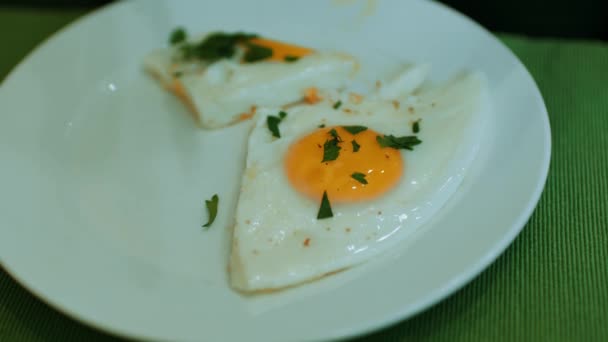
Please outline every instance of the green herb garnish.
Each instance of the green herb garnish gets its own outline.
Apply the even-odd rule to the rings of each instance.
[[[420,125],[419,124],[420,120],[418,120],[414,122],[412,126],[413,133],[419,133],[420,129]]]
[[[341,148],[338,144],[338,141],[334,139],[330,139],[332,140],[327,140],[324,144],[324,152],[322,162],[332,161],[336,159],[339,155],[339,150],[340,152]]]
[[[298,58],[300,57],[289,55],[288,55],[284,57],[284,61],[289,62],[294,62],[300,59]]]
[[[192,59],[194,58],[211,62],[224,58],[231,58],[236,52],[236,44],[246,42],[255,37],[257,35],[239,32],[235,33],[229,33],[217,32],[209,35],[203,40],[196,44],[181,44],[180,49],[183,58],[188,59]]]
[[[342,104],[342,103],[340,100],[338,101],[335,103],[334,102],[333,109],[337,109],[335,110],[339,109]]]
[[[317,219],[323,219],[333,217],[333,213],[331,207],[326,191],[324,191],[317,217]]]
[[[179,46],[179,50],[182,58],[188,60],[193,59],[196,55],[196,53],[195,46],[188,43],[184,43]]]
[[[267,124],[268,128],[271,132],[274,137],[280,138],[280,132],[278,126],[281,121],[282,120],[278,117],[274,116],[268,116],[267,119]]]
[[[247,45],[248,49],[243,57],[243,61],[250,63],[256,62],[271,57],[273,53],[272,49],[258,45],[249,43]]]
[[[327,125],[323,124],[321,124],[317,126],[319,127],[317,128],[323,128]]]
[[[212,200],[205,200],[205,204],[207,209],[208,215],[208,222],[201,227],[208,228],[213,223],[217,215],[218,208],[219,198],[217,194],[214,194],[211,199]]]
[[[354,135],[358,134],[359,133],[368,129],[367,127],[363,126],[354,125],[352,126],[342,126],[345,130]]]
[[[283,119],[287,116],[287,113],[283,111],[280,111],[278,115],[279,116],[275,116],[269,115],[267,118],[267,125],[273,136],[279,138],[281,137],[279,128],[278,126]]]
[[[396,137],[393,135],[384,135],[382,136],[377,136],[376,139],[381,147],[389,147],[397,149],[402,149],[413,150],[413,146],[419,145],[422,141],[415,136],[410,136]]]
[[[329,133],[332,137],[334,139],[338,141],[336,142],[340,142],[342,141],[336,130],[332,128],[329,132]]]
[[[235,45],[239,40],[236,36],[222,33],[214,33],[205,38],[202,42],[197,45],[192,46],[190,53],[193,57],[204,60],[213,61],[224,58],[230,58],[235,54],[236,50]]]
[[[351,176],[352,178],[356,180],[362,184],[368,184],[367,180],[366,179],[366,175],[362,173],[358,172],[354,172]]]
[[[354,140],[352,140],[351,143],[353,148],[353,152],[358,152],[360,148],[360,145]]]
[[[272,49],[259,45],[251,43],[250,40],[258,36],[257,35],[240,32],[232,33],[216,32],[209,35],[204,39],[198,43],[185,43],[187,37],[186,32],[180,28],[174,31],[170,37],[170,43],[174,45],[182,43],[179,47],[181,55],[184,59],[197,59],[210,62],[214,62],[220,59],[233,57],[237,50],[237,45],[241,44],[247,48],[242,60],[248,63],[256,62],[271,57],[273,53]]]
[[[175,45],[184,42],[187,38],[187,34],[186,32],[182,27],[174,29],[170,35],[169,40],[170,45]]]
[[[321,162],[333,161],[339,156],[339,152],[342,148],[338,145],[342,141],[335,129],[330,129],[329,133],[333,138],[325,141],[324,145],[324,149],[323,158]]]

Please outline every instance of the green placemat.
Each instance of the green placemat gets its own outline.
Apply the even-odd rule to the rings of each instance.
[[[493,265],[463,289],[434,307],[409,320],[360,339],[381,341],[608,341],[608,45],[600,43],[551,40],[537,40],[500,34],[501,39],[519,56],[537,81],[548,107],[553,134],[553,153],[551,169],[544,194],[535,213],[515,242]],[[107,341],[115,339],[78,323],[54,310],[31,295],[0,269],[0,341]],[[0,41],[4,42],[0,55],[0,80],[30,50],[41,40],[86,11],[45,12],[30,10],[9,10],[0,8]]]

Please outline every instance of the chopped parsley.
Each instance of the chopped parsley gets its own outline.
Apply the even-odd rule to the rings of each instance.
[[[329,133],[333,138],[325,141],[324,145],[323,158],[321,162],[333,161],[338,158],[341,148],[338,144],[342,141],[335,129],[330,129]]]
[[[355,141],[357,140],[352,140],[351,143],[353,148],[353,152],[358,152],[360,148],[360,145]]]
[[[331,207],[326,191],[324,191],[322,199],[319,210],[317,215],[317,219],[323,219],[333,217],[333,213]]]
[[[329,133],[332,137],[334,139],[338,141],[339,142],[341,142],[342,141],[338,134],[336,130],[332,128],[329,132]]]
[[[366,175],[362,173],[358,172],[354,172],[351,176],[352,178],[356,180],[362,184],[368,184],[367,180],[366,179]]]
[[[271,57],[273,53],[272,49],[258,45],[249,43],[247,46],[248,50],[243,57],[243,61],[250,63],[259,61]]]
[[[190,60],[194,58],[196,56],[195,45],[189,44],[190,43],[179,44],[179,51],[181,55],[181,59],[182,58],[186,60]]]
[[[342,126],[345,130],[354,135],[358,134],[359,133],[368,129],[368,128],[364,126],[354,125],[352,126]]]
[[[179,27],[172,31],[170,35],[169,40],[170,45],[175,45],[184,42],[187,38],[187,34],[185,30],[183,28]]]
[[[324,144],[324,150],[322,162],[332,161],[336,159],[339,156],[339,152],[341,149],[336,139],[330,139],[332,140],[327,140]]]
[[[317,126],[319,127],[317,128],[323,128],[327,125],[323,124],[321,124]]]
[[[267,118],[267,124],[268,128],[271,132],[274,137],[279,138],[281,137],[279,128],[278,126],[283,119],[287,116],[287,113],[283,111],[280,111],[278,115],[279,116],[275,116],[269,115]]]
[[[284,61],[287,62],[294,62],[298,60],[299,60],[300,57],[290,55],[286,55],[284,58]]]
[[[333,106],[333,109],[337,109],[335,110],[339,109],[342,104],[343,103],[339,100],[340,101],[335,102]]]
[[[207,37],[201,42],[198,44],[193,46],[190,52],[191,56],[202,60],[215,61],[224,58],[230,58],[236,53],[236,44],[241,38],[240,36],[222,33],[213,33]]]
[[[413,150],[413,147],[423,142],[417,138],[419,137],[413,136],[408,136],[396,137],[393,135],[384,135],[382,136],[377,136],[376,139],[381,147],[389,147],[397,149],[402,149]]]
[[[198,59],[210,62],[213,62],[223,58],[232,58],[236,52],[236,47],[238,43],[246,43],[251,39],[256,37],[256,35],[241,32],[231,33],[216,32],[209,35],[204,39],[201,42],[193,44],[185,42],[179,46],[183,59]],[[255,62],[255,58],[261,54],[257,49],[250,58]]]
[[[216,218],[218,209],[219,198],[217,194],[214,194],[211,199],[212,200],[205,200],[205,204],[207,209],[208,215],[208,222],[201,227],[208,228],[213,223]]]
[[[416,121],[415,121],[412,126],[412,129],[413,133],[419,133],[420,129],[420,119]]]
[[[281,137],[280,132],[278,126],[281,121],[282,120],[278,117],[274,116],[268,116],[267,119],[267,125],[273,136],[279,138]]]

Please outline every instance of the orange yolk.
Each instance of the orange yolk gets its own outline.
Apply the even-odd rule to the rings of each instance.
[[[286,57],[302,57],[311,54],[313,50],[303,47],[282,42],[274,40],[262,38],[254,38],[250,40],[251,43],[271,49],[273,53],[269,60],[280,61],[284,61]]]
[[[364,201],[378,197],[394,187],[398,182],[403,172],[403,161],[399,151],[392,148],[382,148],[376,140],[379,133],[369,129],[354,135],[339,126],[319,129],[301,138],[290,146],[286,155],[284,167],[289,181],[296,190],[319,201],[326,190],[331,203]],[[324,152],[324,143],[333,137],[328,133],[332,128],[336,130],[342,141],[337,144],[341,147],[337,159],[322,163]],[[364,174],[367,184],[363,184],[351,176],[356,172]],[[353,139],[360,145],[358,152],[354,152]]]

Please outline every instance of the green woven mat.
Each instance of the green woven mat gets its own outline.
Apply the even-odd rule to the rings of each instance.
[[[608,45],[602,43],[528,39],[500,34],[501,39],[519,56],[535,78],[546,101],[551,121],[553,141],[552,165],[544,194],[535,213],[516,241],[492,266],[459,292],[418,316],[361,339],[380,341],[608,341]],[[113,338],[84,326],[64,316],[32,296],[0,269],[0,341],[107,341]],[[0,8],[0,40],[3,44],[0,60],[0,79],[39,41],[85,11],[45,12],[9,10]]]

